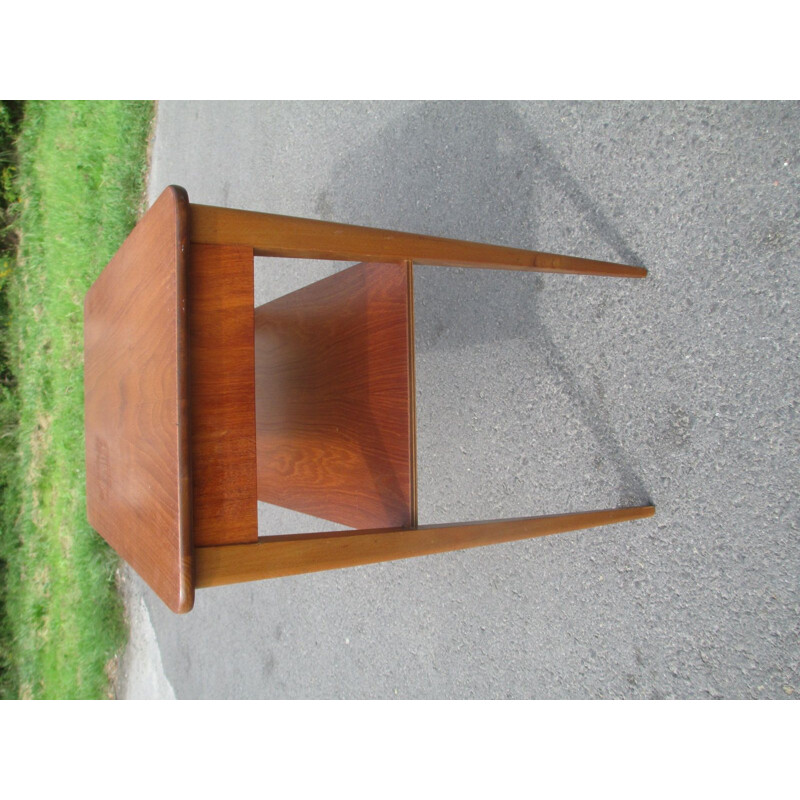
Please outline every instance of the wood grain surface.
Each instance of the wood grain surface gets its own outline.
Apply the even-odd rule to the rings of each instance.
[[[237,243],[253,247],[256,256],[294,257],[354,261],[395,262],[407,260],[424,265],[470,267],[641,278],[647,275],[647,269],[596,260],[472,242],[264,213],[192,204],[192,242],[228,244]]]
[[[91,524],[175,612],[187,612],[193,605],[195,588],[376,562],[510,541],[645,517],[655,513],[652,506],[520,519],[416,527],[412,263],[634,277],[647,275],[642,268],[553,254],[288,217],[189,204],[185,190],[171,186],[158,198],[87,293],[84,310],[87,513]],[[368,261],[253,310],[253,255]],[[361,529],[336,533],[258,537],[256,498]]]
[[[408,526],[415,522],[416,494],[414,483],[412,406],[414,397],[411,364],[410,264],[359,264],[256,309],[256,401],[259,499],[353,527]]]
[[[185,249],[188,245],[188,199],[184,190],[169,186],[148,211],[89,290],[84,303],[85,412],[88,521],[176,613],[191,609],[194,597],[191,528],[191,484],[189,442]]]
[[[197,548],[197,587],[213,586],[360,565],[514,541],[649,517],[654,514],[654,506],[645,506],[539,517],[443,525],[430,525],[408,530],[372,530],[266,537],[253,544]]]
[[[254,264],[252,248],[215,245],[191,245],[188,277],[193,497],[193,537],[195,545],[251,541],[258,537],[256,473],[255,373],[254,358]]]

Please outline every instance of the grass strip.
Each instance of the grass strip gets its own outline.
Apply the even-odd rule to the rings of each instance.
[[[15,417],[13,462],[2,467],[5,478],[0,554],[5,562],[5,657],[1,688],[4,697],[41,698],[96,698],[108,695],[108,665],[125,641],[121,602],[115,588],[116,557],[86,522],[83,416],[83,299],[86,291],[135,224],[143,203],[147,145],[153,111],[152,102],[30,102],[26,103],[17,148],[16,204],[12,211],[19,242],[16,257],[2,290],[7,296],[8,316],[2,334],[16,385],[1,398],[4,408],[0,419]]]

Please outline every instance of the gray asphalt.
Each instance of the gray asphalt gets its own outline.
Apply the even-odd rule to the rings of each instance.
[[[416,270],[419,490],[421,523],[546,514],[654,502],[658,514],[650,520],[452,554],[200,591],[191,614],[176,617],[135,577],[155,631],[163,673],[177,698],[796,698],[800,693],[800,596],[798,364],[800,217],[800,103],[214,103],[170,102],[159,104],[149,187],[150,202],[171,182],[185,187],[193,201],[498,243],[643,265],[651,272],[645,281],[432,268]],[[342,265],[258,261],[256,302],[286,293]],[[261,533],[325,529],[331,526],[262,505]]]

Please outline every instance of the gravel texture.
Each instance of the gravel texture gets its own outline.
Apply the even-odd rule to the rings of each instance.
[[[798,305],[800,237],[800,103],[217,103],[171,102],[159,105],[149,188],[151,203],[170,182],[185,186],[192,201],[427,233],[644,265],[651,273],[644,281],[419,267],[415,275],[420,522],[425,523],[545,514],[653,502],[658,512],[649,520],[489,548],[198,592],[194,611],[173,616],[135,575],[131,579],[133,609],[142,596],[152,622],[131,646],[153,631],[159,647],[139,650],[143,669],[160,657],[164,674],[149,683],[153,696],[200,698],[786,698],[800,695],[800,550],[798,502]],[[256,300],[261,303],[330,273],[342,265],[258,260]],[[330,529],[329,525],[264,505],[259,509],[261,533]]]

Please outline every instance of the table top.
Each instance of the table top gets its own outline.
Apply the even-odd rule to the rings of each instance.
[[[189,453],[186,284],[189,206],[185,190],[170,186],[147,212],[87,293],[84,305],[85,412],[88,521],[140,575],[174,612],[190,611],[194,601],[193,552],[191,537],[191,478]]]

